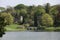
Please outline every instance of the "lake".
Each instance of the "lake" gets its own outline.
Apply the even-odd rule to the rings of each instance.
[[[60,40],[60,32],[6,32],[6,33],[2,38],[1,40]]]

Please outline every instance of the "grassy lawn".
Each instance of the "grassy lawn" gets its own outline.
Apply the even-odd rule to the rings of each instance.
[[[21,28],[16,28],[23,25],[12,24],[10,25],[8,25],[5,27],[6,31],[23,31],[27,29],[23,28],[25,29]]]
[[[25,31],[27,29],[25,28],[19,28],[21,27],[19,26],[24,27],[23,25],[13,24],[9,25],[8,25],[5,27],[6,31]],[[60,27],[47,27],[43,30],[48,31],[50,32],[51,31],[60,31]]]

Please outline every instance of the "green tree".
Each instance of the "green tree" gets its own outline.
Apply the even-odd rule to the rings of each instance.
[[[9,13],[1,13],[1,15],[0,16],[3,17],[6,24],[11,24],[13,21],[13,16]]]
[[[19,8],[19,10],[22,9],[26,9],[28,7],[23,4],[19,4],[15,6],[14,9],[18,10]]]
[[[33,18],[34,14],[34,13],[36,9],[34,8],[37,8],[33,5],[34,6],[28,6],[27,13],[28,11],[28,18],[31,19],[32,19],[32,22],[34,17]]]
[[[46,13],[42,15],[41,20],[42,25],[45,26],[50,27],[48,26],[53,26],[54,20],[53,22],[53,18],[48,14]]]
[[[20,21],[21,17],[20,19],[21,15],[23,17],[23,21],[22,24],[27,20],[25,20],[27,16],[27,6],[26,6],[23,4],[19,4],[13,8],[16,10],[16,16],[15,17],[19,20],[17,20],[19,24],[21,20]]]
[[[21,22],[21,24],[25,23],[27,15],[27,10],[23,9],[19,10],[17,10],[17,16],[19,25]],[[20,20],[22,16],[23,20],[24,21],[20,22],[22,20]]]
[[[52,15],[54,21],[54,25],[55,27],[60,25],[60,22],[58,21],[60,17],[59,18],[60,12],[60,6],[59,5],[56,5],[52,6],[50,10],[50,14]]]
[[[58,9],[57,11],[56,7],[52,7],[50,10],[50,14],[54,17],[58,14]]]
[[[10,13],[1,13],[0,16],[0,37],[2,37],[2,36],[5,32],[4,28],[5,26],[10,24],[13,23],[13,18]]]
[[[56,19],[55,23],[56,27],[59,26],[60,26],[60,5],[57,5],[55,6],[58,12],[56,16],[56,18],[55,21]]]
[[[43,7],[44,6],[38,6],[36,9],[35,13],[34,14],[34,25],[37,26],[39,25],[39,18],[43,15],[41,14],[45,13],[45,11]]]
[[[45,6],[46,13],[50,13],[50,4],[48,2]]]

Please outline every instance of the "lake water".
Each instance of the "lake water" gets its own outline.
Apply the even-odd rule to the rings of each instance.
[[[6,33],[2,38],[1,40],[60,40],[60,32],[6,32]]]

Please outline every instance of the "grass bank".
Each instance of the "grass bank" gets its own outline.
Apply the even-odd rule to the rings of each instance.
[[[10,25],[5,26],[6,31],[10,31],[8,32],[13,31],[26,31],[28,29],[24,28],[25,26],[24,25],[12,24]],[[46,27],[42,30],[44,31],[51,32],[55,32],[53,31],[58,32],[60,31],[60,27]],[[40,30],[41,32],[41,29]]]
[[[10,25],[5,26],[6,31],[25,31],[26,29],[21,27],[24,27],[21,25],[16,24],[12,24]]]

